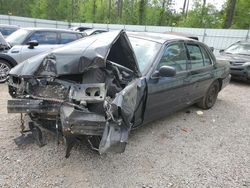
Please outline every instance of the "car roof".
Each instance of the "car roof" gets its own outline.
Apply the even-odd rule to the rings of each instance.
[[[169,34],[174,35],[181,36],[193,39],[198,40],[200,39],[196,36],[189,33],[177,32],[165,32],[165,34]]]
[[[39,28],[35,27],[37,28],[33,27],[29,27],[25,28],[21,28],[23,29],[33,31],[59,31],[63,32],[76,33],[81,33],[76,31],[65,29],[51,28]]]
[[[129,36],[143,39],[152,41],[163,44],[164,43],[168,42],[166,41],[176,40],[180,40],[197,41],[183,36],[182,36],[171,34],[156,33],[150,32],[126,32],[128,35]]]

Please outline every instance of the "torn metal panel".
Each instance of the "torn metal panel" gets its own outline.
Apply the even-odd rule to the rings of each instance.
[[[66,105],[63,105],[60,110],[60,117],[61,121],[62,129],[64,136],[81,135],[102,135],[106,121],[105,116],[101,115],[88,111],[88,109],[82,110],[78,110]]]
[[[104,132],[103,131],[102,139],[99,146],[99,150],[98,150],[100,154],[108,152],[114,152],[119,153],[124,152],[126,145],[128,141],[128,137],[132,126],[134,123],[134,116],[136,111],[141,104],[140,103],[144,98],[145,90],[146,86],[141,84],[145,81],[138,79],[136,79],[123,89],[121,92],[117,93],[115,99],[111,102],[107,102],[106,105],[106,111],[109,121],[107,121]],[[111,106],[107,107],[109,105]]]
[[[8,114],[9,113],[58,113],[59,109],[59,104],[57,103],[47,103],[42,100],[26,99],[17,99],[13,100],[8,100],[7,107]]]
[[[104,100],[106,96],[106,91],[105,84],[103,83],[98,83],[94,84],[75,84],[71,86],[69,93],[69,98],[72,102],[72,100],[81,101],[87,103],[99,102],[104,101]]]
[[[115,123],[107,123],[105,127],[99,147],[98,151],[99,151],[100,154],[107,153],[107,152],[120,153],[124,152],[127,142],[128,142],[129,128],[124,126],[118,125]]]

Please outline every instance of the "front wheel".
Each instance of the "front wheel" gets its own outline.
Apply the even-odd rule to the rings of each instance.
[[[8,74],[11,68],[12,68],[11,66],[7,61],[3,60],[0,59],[0,83],[4,83],[8,78]]]
[[[197,106],[203,109],[209,109],[214,106],[215,103],[219,92],[219,88],[220,86],[218,81],[217,80],[213,82],[210,86],[205,95],[201,100],[201,101],[197,103]]]

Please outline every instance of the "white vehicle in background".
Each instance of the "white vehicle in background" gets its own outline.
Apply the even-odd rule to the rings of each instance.
[[[10,35],[4,40],[9,44],[11,48],[6,50],[2,50],[0,54],[0,81],[1,83],[6,81],[8,77],[7,76],[10,69],[25,60],[29,58],[44,52],[48,50],[51,50],[71,42],[79,39],[83,37],[83,34],[73,31],[61,29],[41,28],[23,28],[16,31]]]

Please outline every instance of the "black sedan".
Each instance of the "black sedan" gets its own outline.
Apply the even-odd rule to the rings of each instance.
[[[230,72],[232,76],[232,78],[236,79],[245,80],[250,80],[250,42],[248,41],[240,41],[233,44],[226,49],[224,50],[220,50],[220,54],[217,58],[217,59],[224,60],[230,62]]]
[[[173,112],[191,105],[195,104],[204,109],[210,109],[215,103],[219,91],[229,83],[230,77],[228,64],[224,62],[217,62],[213,54],[205,44],[188,38],[164,34],[142,33],[127,33],[122,30],[99,34],[84,38],[63,47],[30,59],[16,66],[10,71],[9,82],[10,94],[15,98],[8,101],[8,113],[25,113],[29,115],[30,119],[28,131],[34,132],[38,141],[42,146],[44,141],[40,127],[53,131],[65,138],[66,144],[66,157],[68,157],[75,142],[81,138],[86,138],[93,149],[101,153],[110,152],[123,152],[125,148],[131,130],[156,119],[164,117]],[[27,131],[22,124],[23,132]]]

